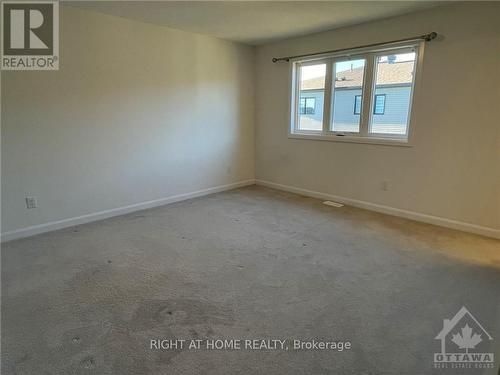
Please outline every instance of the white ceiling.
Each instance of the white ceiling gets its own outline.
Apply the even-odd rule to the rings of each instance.
[[[441,4],[443,2],[431,1],[75,1],[67,4],[108,14],[169,27],[213,36],[224,39],[255,45],[295,36],[307,34],[365,22],[424,9]]]

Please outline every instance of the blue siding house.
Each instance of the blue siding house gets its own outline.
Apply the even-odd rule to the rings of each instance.
[[[407,126],[413,76],[413,61],[407,62],[394,62],[380,63],[377,71],[373,105],[370,124],[372,133],[380,133],[405,134]],[[358,132],[362,107],[362,97],[363,67],[353,69],[336,73],[332,107],[333,117],[332,129],[341,132]],[[324,77],[317,77],[308,80],[302,81],[301,86],[299,104],[299,112],[301,128],[309,130],[322,130],[324,92]]]

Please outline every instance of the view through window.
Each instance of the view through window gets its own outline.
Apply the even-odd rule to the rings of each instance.
[[[295,63],[296,80],[297,84],[294,89],[297,98],[292,105],[293,110],[291,133],[331,136],[341,135],[406,140],[409,133],[409,123],[418,49],[416,45],[411,47],[400,47],[392,49],[386,49],[382,52],[373,51],[359,54],[355,57],[343,56],[334,56],[315,61],[300,61]]]
[[[334,79],[333,90],[333,120],[331,128],[333,131],[344,132],[359,132],[361,112],[361,103],[365,66],[366,61],[362,59],[337,62],[333,64]],[[356,106],[356,98],[359,97],[359,112],[357,113],[352,111],[353,105]]]
[[[309,130],[318,131],[322,130],[325,86],[326,64],[317,64],[313,65],[308,65],[300,67],[300,87],[299,108],[298,129],[303,130]]]
[[[415,61],[415,52],[410,53],[378,56],[376,60],[375,72],[374,105],[373,115],[370,122],[370,133],[404,135],[407,131],[409,111],[413,81]]]

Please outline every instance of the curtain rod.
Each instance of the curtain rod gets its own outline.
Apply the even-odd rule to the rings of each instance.
[[[282,57],[276,58],[272,58],[272,62],[274,63],[282,61],[290,61],[290,59],[315,56],[320,55],[334,53],[351,50],[380,46],[418,40],[430,41],[436,38],[438,33],[432,32],[430,33],[410,38],[396,40],[385,42],[376,43],[354,47],[349,48],[345,48],[320,52],[309,54]]]

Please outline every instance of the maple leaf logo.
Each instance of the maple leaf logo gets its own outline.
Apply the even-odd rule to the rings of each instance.
[[[465,349],[467,354],[469,349],[473,349],[478,344],[482,341],[480,334],[474,333],[472,336],[472,329],[467,324],[461,329],[462,333],[458,333],[453,335],[452,340],[456,345],[458,345],[460,349]]]

